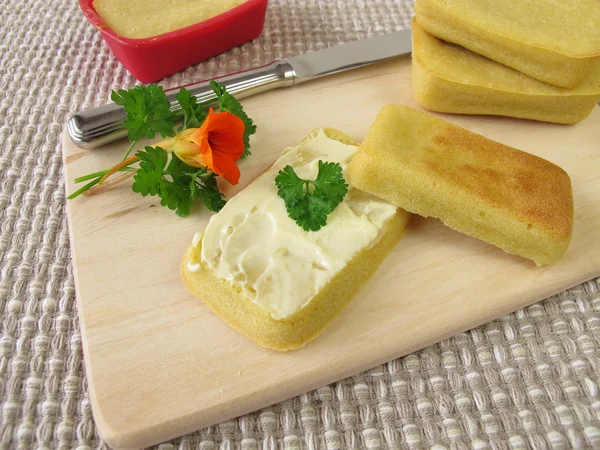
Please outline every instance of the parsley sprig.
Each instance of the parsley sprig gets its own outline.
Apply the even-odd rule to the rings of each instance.
[[[217,184],[217,175],[204,167],[198,168],[187,165],[176,156],[160,147],[147,146],[142,150],[135,153],[136,158],[129,156],[141,139],[154,139],[157,134],[164,138],[172,137],[182,130],[200,127],[206,118],[204,108],[187,89],[181,88],[176,97],[180,110],[173,111],[162,87],[155,84],[149,84],[112,92],[111,99],[117,104],[123,107],[127,115],[123,123],[130,141],[130,145],[122,159],[118,172],[126,172],[113,181],[98,185],[112,168],[75,178],[75,183],[87,183],[67,198],[72,199],[93,189],[97,192],[130,176],[134,177],[132,190],[144,196],[158,196],[161,200],[161,205],[175,211],[180,216],[188,215],[195,200],[200,198],[209,211],[218,211],[227,203]],[[249,137],[256,132],[256,126],[244,111],[242,105],[222,86],[211,80],[211,86],[217,98],[220,111],[227,111],[240,117],[245,124],[244,140],[245,156],[249,155]],[[183,123],[176,129],[178,121]]]
[[[175,132],[174,128],[176,117],[170,109],[170,104],[166,97],[162,87],[155,84],[145,86],[136,86],[128,90],[124,90],[112,91],[111,98],[116,104],[122,106],[128,115],[122,124],[128,131],[128,137],[130,141],[134,142],[144,138],[153,139],[158,132],[163,138],[174,136]]]
[[[192,202],[198,197],[202,199],[206,207],[212,211],[219,211],[226,203],[223,195],[218,189],[215,174],[205,168],[195,168],[184,163],[178,158],[172,156],[169,160],[168,153],[160,147],[153,147],[147,146],[144,151],[135,153],[141,160],[139,168],[134,176],[133,191],[139,193],[143,196],[154,195],[161,197],[161,205],[176,211],[177,215],[184,216],[189,215]]]
[[[196,98],[186,88],[182,88],[176,97],[177,100],[181,108],[183,115],[183,125],[177,130],[180,131],[189,128],[200,127],[206,116],[203,107],[198,103]]]
[[[300,226],[306,231],[317,231],[327,223],[327,217],[343,200],[348,191],[348,186],[343,177],[342,169],[339,163],[318,161],[318,174],[315,180],[308,180],[300,178],[291,166],[287,165],[279,172],[275,180],[279,196],[284,200],[288,214]]]

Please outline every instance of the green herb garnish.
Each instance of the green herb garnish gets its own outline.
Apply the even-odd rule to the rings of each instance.
[[[116,104],[122,106],[128,115],[122,124],[128,131],[128,137],[130,141],[137,141],[144,138],[153,139],[158,132],[163,138],[170,137],[175,135],[174,125],[177,118],[170,110],[170,104],[166,97],[162,87],[155,84],[145,86],[136,86],[128,90],[124,90],[112,91],[111,98]]]
[[[223,194],[219,191],[216,181],[216,174],[203,167],[199,168],[192,167],[184,163],[176,157],[169,158],[169,154],[162,148],[149,146],[135,154],[140,158],[140,165],[135,175],[132,190],[144,196],[150,195],[161,197],[161,205],[176,211],[177,215],[184,216],[189,215],[192,202],[198,197],[202,199],[208,210],[219,211],[226,203]]]
[[[180,109],[173,112],[162,87],[155,84],[134,87],[128,90],[113,91],[111,97],[115,103],[122,106],[127,114],[123,124],[131,143],[120,163],[108,169],[76,178],[75,183],[87,183],[67,198],[72,199],[84,193],[88,194],[97,193],[133,175],[134,179],[132,190],[144,196],[159,196],[161,203],[181,216],[189,215],[192,203],[199,198],[210,211],[219,211],[225,204],[225,199],[217,184],[217,171],[232,184],[236,184],[239,177],[239,171],[223,171],[223,167],[235,165],[238,158],[249,155],[249,136],[256,132],[256,127],[244,111],[241,104],[218,83],[212,80],[210,83],[219,104],[219,113],[206,114],[204,108],[187,89],[182,88],[176,96]],[[130,155],[141,139],[154,139],[157,134],[166,139],[153,146],[149,146]],[[214,130],[213,122],[204,122],[221,113],[229,114],[229,122],[238,120],[238,124],[222,125],[228,121],[219,120],[221,129]],[[125,173],[105,183],[106,179],[117,172]],[[210,157],[203,156],[208,147],[211,153]],[[181,121],[181,125],[176,130],[176,123]],[[214,164],[218,159],[219,165]]]
[[[327,224],[327,217],[343,200],[349,188],[343,177],[342,169],[339,163],[318,161],[318,174],[316,180],[306,180],[299,177],[291,166],[284,167],[275,179],[278,190],[278,195],[284,200],[289,217],[306,231],[316,231]]]

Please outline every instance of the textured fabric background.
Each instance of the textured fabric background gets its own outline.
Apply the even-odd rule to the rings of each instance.
[[[162,445],[162,449],[353,448],[543,449],[600,448],[600,279],[596,279],[521,311],[398,360],[255,413],[198,432]],[[135,81],[108,52],[96,31],[84,19],[75,0],[0,0],[0,315],[0,448],[104,448],[94,425],[86,389],[69,248],[61,158],[60,135],[69,113],[107,102],[111,88],[130,87]],[[270,60],[407,27],[413,5],[399,0],[271,0],[264,35],[259,39],[163,81],[167,87],[255,66]]]

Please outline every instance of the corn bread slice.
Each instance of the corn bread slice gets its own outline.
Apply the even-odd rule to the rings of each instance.
[[[413,42],[412,63],[413,86],[417,102],[423,107],[434,111],[451,113],[496,115],[507,116],[559,123],[570,124],[583,120],[588,116],[600,100],[600,64],[583,84],[573,89],[561,88],[544,83],[461,47],[440,40],[429,34],[421,28],[418,21],[413,18],[412,27]]]
[[[443,40],[457,44],[544,82],[562,87],[572,88],[584,82],[600,61],[600,7],[597,0],[580,0],[574,1],[552,0],[416,0],[415,13],[420,25],[429,33]]]
[[[389,105],[384,107],[369,130],[357,153],[349,165],[347,175],[348,181],[357,188],[380,197],[408,211],[426,217],[438,218],[449,227],[492,244],[506,251],[532,260],[539,266],[555,262],[563,256],[571,239],[573,216],[573,203],[570,179],[566,172],[559,167],[543,159],[496,142],[423,112],[405,106]]]
[[[287,216],[282,198],[271,195],[265,204],[263,193],[275,184],[274,178],[281,166],[293,158],[312,164],[321,148],[330,141],[346,144],[342,150],[352,157],[356,151],[358,143],[336,130],[326,129],[313,131],[299,146],[285,151],[272,167],[229,201],[225,208],[211,219],[203,235],[198,234],[185,254],[181,266],[181,274],[187,287],[214,312],[233,327],[263,347],[283,351],[299,348],[316,338],[331,320],[339,314],[371,276],[405,231],[409,216],[407,212],[377,198],[350,187],[345,199],[329,216],[327,225],[315,232],[306,232]],[[250,228],[252,240],[244,240],[241,230],[245,223]],[[327,150],[319,159],[332,161],[337,152]],[[300,295],[306,286],[313,288],[306,302]],[[376,234],[367,235],[372,229],[376,222],[380,225]],[[233,261],[233,268],[223,272],[224,264]],[[340,260],[336,254],[345,252],[348,260]],[[321,282],[313,285],[313,273]],[[361,239],[365,245],[352,246]],[[347,252],[349,247],[357,252]]]
[[[123,37],[137,39],[153,37],[190,26],[217,16],[240,5],[248,0],[146,0],[142,2],[129,0],[93,0],[93,7],[105,22],[107,26]]]

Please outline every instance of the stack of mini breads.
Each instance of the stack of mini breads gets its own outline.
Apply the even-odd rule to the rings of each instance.
[[[417,102],[426,109],[447,113],[501,115],[550,122],[572,124],[585,119],[600,100],[600,0],[417,0],[412,26],[413,38],[413,83]]]

